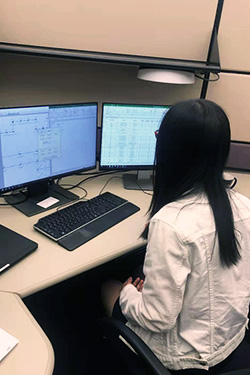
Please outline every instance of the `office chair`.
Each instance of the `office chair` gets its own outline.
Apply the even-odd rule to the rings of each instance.
[[[106,317],[99,320],[99,322],[103,336],[118,355],[126,368],[126,375],[172,375],[169,371],[161,362],[139,336],[122,322],[113,318],[108,318]],[[250,368],[247,369],[235,370],[219,374],[222,375],[250,375]],[[132,349],[132,350],[128,347],[127,342]]]
[[[128,371],[128,375],[172,375],[167,369],[138,335],[134,332],[122,322],[113,318],[103,318],[99,320],[104,338],[107,339],[110,345],[119,356],[126,367]],[[122,337],[132,347],[133,352],[121,338]]]

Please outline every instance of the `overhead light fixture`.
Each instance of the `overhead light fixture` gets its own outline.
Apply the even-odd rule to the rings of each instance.
[[[195,76],[194,73],[190,72],[173,70],[163,69],[154,69],[142,68],[144,69],[139,69],[137,76],[140,80],[141,79],[149,81],[164,83],[177,84],[194,84],[195,80]]]

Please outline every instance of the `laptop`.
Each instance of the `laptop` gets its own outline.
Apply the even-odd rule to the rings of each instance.
[[[4,226],[0,224],[0,275],[5,271],[38,248],[38,244],[37,243],[23,236]]]

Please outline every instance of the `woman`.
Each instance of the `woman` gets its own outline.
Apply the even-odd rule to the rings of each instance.
[[[250,298],[250,200],[228,188],[223,178],[223,172],[229,151],[230,143],[230,128],[227,116],[218,105],[210,101],[197,99],[185,101],[172,106],[163,119],[158,133],[156,149],[155,181],[153,197],[151,202],[147,249],[144,264],[145,281],[128,279],[121,288],[118,283],[114,288],[110,288],[106,303],[112,306],[118,293],[120,308],[130,327],[142,338],[164,364],[174,373],[181,374],[183,369],[197,369],[182,372],[186,374],[218,373],[221,369],[233,369],[235,354],[238,367],[250,367],[250,355],[244,355],[244,350],[250,351],[250,347],[244,341]]]

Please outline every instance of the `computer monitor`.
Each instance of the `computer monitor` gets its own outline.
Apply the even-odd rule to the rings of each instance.
[[[97,121],[97,103],[84,103],[78,104],[48,105],[0,109],[0,194],[21,188],[26,187],[27,200],[14,206],[29,216],[44,211],[44,208],[39,205],[41,200],[52,196],[57,202],[53,207],[79,197],[53,183],[55,179],[91,169],[96,167],[96,143]],[[12,205],[22,201],[22,193],[4,198]]]
[[[250,170],[250,142],[242,141],[236,141],[232,140],[230,144],[230,150],[228,158],[226,165],[226,169],[244,171],[249,172]]]
[[[151,172],[154,164],[156,140],[155,132],[158,130],[164,115],[171,106],[155,105],[127,104],[104,103],[102,113],[101,145],[100,160],[100,169],[107,169],[137,170],[138,174],[124,174],[123,179],[124,187],[128,189],[135,189],[152,190],[152,179]]]

